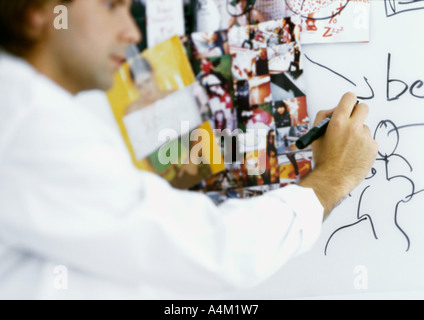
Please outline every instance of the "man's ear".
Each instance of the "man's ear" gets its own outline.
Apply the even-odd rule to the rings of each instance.
[[[44,40],[47,35],[52,31],[53,27],[54,17],[54,6],[52,3],[39,7],[32,7],[27,11],[23,20],[25,23],[24,30],[27,37],[30,41],[34,43],[38,43]]]

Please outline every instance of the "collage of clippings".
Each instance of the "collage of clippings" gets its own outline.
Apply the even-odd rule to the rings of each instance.
[[[303,60],[300,42],[300,27],[287,18],[267,21],[254,25],[238,26],[214,32],[199,32],[191,34],[189,41],[193,67],[197,79],[208,93],[211,116],[211,125],[216,131],[226,162],[226,170],[207,180],[203,187],[209,192],[226,192],[230,190],[241,197],[245,197],[249,194],[257,194],[292,183],[296,183],[312,169],[312,153],[310,149],[301,151],[296,148],[295,141],[308,131],[309,120],[303,76]]]

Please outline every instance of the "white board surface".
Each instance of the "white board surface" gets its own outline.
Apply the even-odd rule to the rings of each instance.
[[[405,292],[414,292],[414,298],[421,292],[424,299],[424,192],[420,193],[424,188],[424,1],[371,0],[370,43],[325,44],[303,46],[303,50],[309,58],[305,65],[309,111],[312,119],[320,109],[330,109],[335,106],[345,92],[351,91],[364,98],[372,109],[367,124],[373,133],[381,123],[377,140],[380,145],[381,160],[376,162],[374,176],[363,183],[341,206],[336,209],[325,223],[319,241],[311,252],[292,261],[262,286],[241,292],[229,298],[252,299],[273,299],[347,296],[356,298],[365,297],[390,297],[402,298]]]
[[[375,167],[376,172],[374,177],[366,181],[339,207],[332,214],[323,226],[322,235],[312,251],[293,260],[261,286],[214,299],[308,299],[312,298],[369,299],[411,299],[424,298],[424,193],[416,193],[424,189],[424,1],[398,0],[371,0],[370,43],[322,44],[303,46],[303,50],[309,58],[305,62],[305,68],[309,110],[312,119],[319,110],[333,108],[345,92],[351,91],[367,99],[371,112],[367,122],[373,133],[382,121],[390,120],[397,126],[400,140],[393,142],[396,132],[379,134],[378,139],[382,151],[393,149],[393,143],[399,142],[394,154],[399,156],[390,157],[386,168],[386,161],[378,161]],[[390,82],[388,91],[388,79],[404,81],[409,89],[397,99],[389,102],[405,90],[405,84],[397,81]],[[357,225],[335,232],[341,228],[353,224]],[[416,194],[411,197],[412,183]],[[113,118],[108,114],[108,119],[112,124]],[[398,177],[389,181],[388,177]]]

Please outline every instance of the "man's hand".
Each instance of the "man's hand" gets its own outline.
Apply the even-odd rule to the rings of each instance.
[[[357,97],[351,93],[347,93],[343,97],[339,105],[336,109],[320,112],[317,116],[315,124],[316,125],[327,117],[333,114],[332,118],[328,126],[325,136],[315,142],[312,146],[316,165],[316,169],[301,182],[300,186],[314,189],[315,192],[325,209],[325,217],[350,193],[365,179],[376,159],[378,151],[378,145],[373,139],[369,128],[364,124],[369,112],[369,107],[365,104],[356,105],[357,101]]]

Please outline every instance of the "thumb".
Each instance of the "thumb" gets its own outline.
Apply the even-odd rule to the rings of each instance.
[[[315,120],[314,126],[318,125],[321,122],[325,119],[332,115],[335,112],[336,108],[334,108],[330,110],[323,110],[319,112],[318,113]]]

